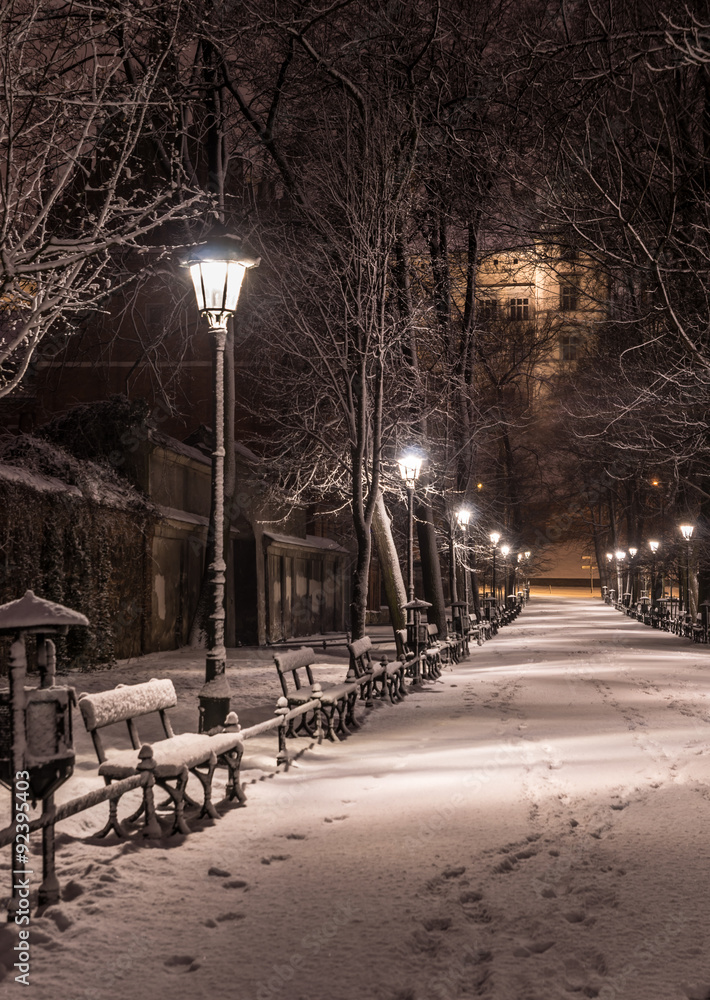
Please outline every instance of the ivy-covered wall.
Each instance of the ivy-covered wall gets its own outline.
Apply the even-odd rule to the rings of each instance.
[[[132,491],[127,496],[123,485],[117,488],[112,474],[84,461],[76,471],[72,467],[73,460],[55,447],[24,440],[25,453],[0,451],[0,604],[19,598],[29,588],[42,598],[57,601],[88,616],[89,628],[72,628],[66,637],[57,639],[58,667],[69,665],[88,670],[98,664],[142,653],[147,609],[150,597],[149,553],[156,518],[148,503]]]

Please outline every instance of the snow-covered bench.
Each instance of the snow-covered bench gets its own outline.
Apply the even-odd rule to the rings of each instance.
[[[408,640],[408,629],[397,630],[396,637],[398,647],[403,651],[405,673],[414,678],[416,684],[421,679],[435,679],[441,676],[441,652],[439,647],[431,642],[431,635],[428,624],[423,624],[421,628],[426,628],[430,643],[425,647],[421,648],[418,655],[416,650],[411,647]]]
[[[432,663],[432,668],[433,676],[438,677],[441,673],[441,667],[444,661],[449,662],[456,660],[456,641],[448,638],[440,638],[439,633],[438,624],[427,622],[428,644],[425,654]]]
[[[469,614],[468,619],[468,623],[467,635],[469,643],[474,640],[481,646],[485,640],[492,637],[492,631],[490,627],[490,623],[484,620],[479,622],[475,614]]]
[[[203,799],[200,816],[219,817],[211,799],[213,773],[218,762],[228,768],[227,799],[246,801],[239,778],[243,744],[238,725],[227,726],[225,731],[214,736],[192,733],[175,735],[166,710],[177,705],[175,689],[171,679],[155,679],[134,685],[119,685],[112,690],[94,694],[80,694],[78,704],[87,730],[91,735],[99,762],[99,774],[107,784],[138,773],[142,769],[141,760],[152,759],[155,782],[167,792],[174,806],[173,832],[190,833],[183,814],[185,803],[194,804],[185,792],[189,773],[195,774],[203,786]],[[126,723],[133,750],[105,750],[100,730],[120,722]],[[166,738],[142,747],[136,724],[136,718],[159,715]],[[120,837],[128,834],[117,815],[117,801],[109,800],[109,820],[98,836],[103,836],[114,830]],[[129,820],[134,821],[147,809],[145,803]],[[152,819],[146,814],[146,824]]]
[[[371,654],[372,644],[369,635],[347,644],[350,655],[350,676],[354,676],[361,685],[361,696],[366,698],[366,705],[371,706],[373,692],[377,691],[382,698],[387,693],[392,703],[402,699],[407,693],[404,682],[405,663],[400,661],[387,662],[386,657],[380,662],[373,661]]]
[[[320,711],[327,721],[327,735],[330,740],[337,741],[339,735],[349,735],[348,725],[357,725],[355,718],[355,706],[362,683],[349,673],[344,683],[328,686],[314,694],[314,681],[312,667],[316,662],[316,653],[311,647],[305,647],[274,654],[274,659],[284,697],[288,700],[288,709],[299,707],[316,698],[320,701]],[[309,736],[314,735],[317,722],[314,713],[308,712],[302,715],[298,726],[294,728],[294,720],[290,720],[286,735],[292,737],[302,732]],[[305,672],[306,684],[300,672]]]

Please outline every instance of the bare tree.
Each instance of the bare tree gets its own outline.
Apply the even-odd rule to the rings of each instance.
[[[155,118],[172,119],[172,97],[164,85],[163,75],[177,25],[128,8],[122,13],[91,2],[77,6],[38,0],[7,0],[0,10],[0,106],[0,294],[3,310],[0,332],[0,397],[9,394],[21,381],[35,352],[52,328],[62,337],[71,331],[73,321],[89,308],[100,308],[109,293],[132,277],[122,262],[129,251],[140,251],[168,221],[188,217],[203,199],[200,193],[185,186],[178,145],[156,142]],[[140,59],[131,51],[139,46]]]

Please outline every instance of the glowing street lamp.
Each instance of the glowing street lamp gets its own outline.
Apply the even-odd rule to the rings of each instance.
[[[195,293],[198,312],[207,319],[212,339],[213,363],[213,411],[214,443],[211,474],[211,505],[207,547],[208,572],[212,597],[209,618],[205,684],[199,694],[200,709],[199,730],[204,732],[223,724],[229,711],[230,693],[226,673],[226,650],[224,641],[226,564],[224,558],[224,468],[225,450],[224,359],[228,321],[235,314],[242,283],[247,269],[258,266],[259,260],[235,237],[220,232],[207,242],[192,249],[185,263],[189,269]]]
[[[507,604],[508,584],[508,567],[507,558],[510,552],[510,546],[506,545],[502,545],[500,550],[503,557],[504,577],[504,587],[503,602]]]
[[[649,540],[649,547],[652,553],[652,570],[651,593],[651,603],[654,604],[656,599],[656,560],[659,543],[657,540]]]
[[[456,516],[458,524],[462,531],[464,544],[464,548],[467,543],[468,526],[471,520],[472,512],[469,508],[462,507],[457,511]],[[466,607],[466,613],[468,613],[469,596],[468,571],[465,559],[463,565],[464,593],[464,599]]]
[[[685,600],[685,611],[690,613],[689,569],[690,559],[690,549],[692,534],[693,536],[694,526],[690,524],[681,524],[679,528],[686,542],[686,577]]]
[[[413,548],[414,500],[414,493],[416,481],[419,477],[423,460],[421,456],[414,452],[409,452],[398,460],[399,471],[408,493],[408,601],[411,602],[414,598],[414,571]]]
[[[493,548],[492,573],[492,594],[495,602],[496,598],[496,547],[501,537],[500,533],[495,531],[490,533],[490,538]]]

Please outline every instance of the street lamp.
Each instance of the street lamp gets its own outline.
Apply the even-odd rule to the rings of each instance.
[[[634,559],[638,551],[637,547],[629,547],[628,552],[631,560],[629,572],[630,580],[630,588],[631,594],[630,603],[633,605],[636,595],[636,582],[635,578],[636,572],[636,568],[634,565]]]
[[[490,533],[490,537],[493,547],[492,572],[492,595],[495,603],[496,599],[496,547],[501,537],[500,533],[494,531]]]
[[[471,510],[467,508],[460,508],[457,512],[456,517],[463,534],[464,544],[466,548],[468,527],[471,517]],[[466,607],[466,614],[468,614],[469,595],[468,576],[468,571],[465,558],[463,564],[464,595],[464,599]]]
[[[414,598],[414,571],[413,548],[414,500],[415,485],[421,471],[422,459],[417,453],[410,452],[398,460],[399,471],[408,493],[408,601],[411,602]]]
[[[510,546],[506,545],[501,545],[501,553],[503,557],[504,575],[504,586],[503,603],[507,605],[508,588],[508,567],[507,558],[510,551]]]
[[[686,578],[685,601],[685,611],[690,613],[689,569],[690,559],[690,547],[694,526],[689,524],[681,524],[679,528],[686,542]]]
[[[656,563],[657,553],[659,546],[659,542],[656,540],[650,540],[648,543],[652,553],[652,570],[651,593],[651,604],[654,605],[656,598]]]
[[[617,549],[614,554],[616,560],[617,578],[617,601],[620,606],[623,602],[623,588],[622,590],[621,564],[625,558],[626,554],[625,550]]]
[[[226,676],[225,621],[224,601],[226,576],[226,564],[224,558],[224,466],[225,452],[224,359],[228,321],[235,313],[243,279],[247,269],[258,266],[260,260],[249,252],[238,238],[220,232],[205,243],[193,248],[185,263],[189,269],[194,288],[198,311],[207,320],[212,338],[213,368],[213,407],[214,445],[211,474],[211,505],[207,547],[209,583],[212,594],[209,621],[205,684],[199,694],[200,711],[199,730],[205,732],[223,724],[229,710],[230,692]]]

